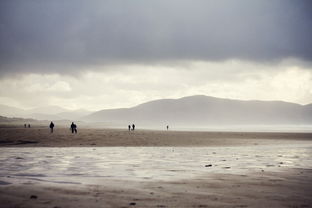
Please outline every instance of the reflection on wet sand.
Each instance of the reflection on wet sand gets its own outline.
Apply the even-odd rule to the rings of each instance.
[[[58,181],[60,180],[78,183],[99,183],[93,178],[104,177],[120,180],[143,180],[148,178],[150,180],[174,180],[200,176],[209,173],[222,173],[241,174],[247,171],[283,171],[289,168],[312,168],[312,145],[275,145],[271,146],[225,147],[127,147],[101,147],[93,148],[85,147],[55,148],[2,148],[1,158],[0,162],[1,168],[0,177],[11,176],[10,181],[19,180],[33,180],[38,178],[51,181]]]
[[[109,207],[126,207],[130,206],[143,207],[206,207],[210,204],[214,207],[234,206],[248,207],[246,206],[261,207],[255,201],[268,206],[281,207],[289,204],[284,201],[284,196],[293,197],[291,203],[300,206],[311,206],[311,198],[304,193],[311,189],[312,181],[311,177],[312,161],[312,144],[271,145],[208,147],[94,147],[38,148],[1,148],[0,161],[1,170],[0,175],[0,201],[11,207],[24,202],[25,207],[35,207],[39,204],[48,207],[52,204],[56,207],[98,207],[98,202],[104,202]],[[57,198],[63,198],[64,202],[60,203]],[[305,183],[299,183],[304,179]]]

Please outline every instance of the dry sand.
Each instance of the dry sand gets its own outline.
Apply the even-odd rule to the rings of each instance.
[[[32,180],[28,182],[14,184],[6,183],[6,177],[10,179],[9,175],[0,177],[0,207],[49,207],[54,208],[77,207],[118,207],[122,208],[131,207],[253,207],[312,207],[312,172],[311,167],[305,168],[286,168],[281,171],[263,171],[249,170],[242,174],[222,173],[208,173],[195,177],[173,180],[139,180],[134,176],[133,180],[120,180],[99,178],[99,184],[61,184],[36,182]],[[0,130],[0,142],[2,155],[8,147],[65,147],[88,146],[96,147],[105,146],[180,146],[188,147],[195,146],[214,146],[220,148],[228,146],[241,146],[246,148],[257,145],[261,146],[268,145],[277,147],[282,144],[291,144],[312,145],[312,133],[244,133],[222,132],[185,132],[163,131],[152,131],[142,130],[130,132],[124,130],[90,129],[80,129],[77,135],[70,133],[69,129],[56,129],[54,133],[50,134],[48,129],[25,129],[4,128]],[[248,161],[255,164],[257,161]]]
[[[62,128],[53,130],[55,132],[51,134],[49,128],[0,128],[0,146],[11,147],[15,146],[22,147],[62,147],[85,146],[221,146],[244,145],[276,144],[287,143],[309,142],[312,141],[312,133],[274,133],[260,132],[256,133],[250,132],[210,132],[164,131],[140,130],[131,131],[114,129],[78,129],[78,134],[72,134],[69,129]]]

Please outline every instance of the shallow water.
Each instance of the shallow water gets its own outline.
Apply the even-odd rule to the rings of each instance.
[[[49,183],[72,184],[95,184],[104,183],[108,180],[170,180],[187,179],[193,177],[199,177],[212,173],[246,174],[250,171],[286,171],[290,168],[299,168],[312,169],[312,144],[299,144],[297,145],[252,146],[236,147],[95,147],[43,148],[1,148],[0,159],[0,185],[6,185],[12,183],[41,183],[45,182]]]

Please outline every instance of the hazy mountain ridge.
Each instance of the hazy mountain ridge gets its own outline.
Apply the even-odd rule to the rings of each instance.
[[[10,118],[2,116],[0,116],[0,123],[16,123],[14,122],[23,123],[36,122],[36,120],[34,119],[18,118],[16,117]]]
[[[147,102],[131,108],[101,110],[84,117],[83,120],[94,122],[112,122],[118,124],[136,123],[142,125],[161,125],[172,124],[178,126],[195,126],[218,125],[237,125],[241,124],[256,125],[278,125],[289,124],[293,125],[312,124],[312,105],[302,105],[280,101],[259,101],[255,100],[247,101],[218,98],[200,95],[195,96],[185,97],[178,99],[166,99]]]
[[[68,119],[72,120],[76,120],[91,113],[93,111],[89,111],[82,109],[74,110],[70,110],[57,106],[48,106],[26,110],[0,104],[0,115],[2,116],[9,117],[30,118],[40,120],[64,120]]]
[[[40,127],[49,128],[49,123],[50,125],[51,120],[40,120],[29,118],[12,117],[8,117],[0,116],[0,128],[5,127],[24,127],[24,124],[30,124],[32,128],[33,127]],[[54,121],[55,127],[69,128],[72,121],[70,120],[62,119],[60,120],[56,120]],[[86,128],[93,127],[93,125],[87,125],[87,123],[80,121],[75,121],[75,122],[78,126],[79,127],[84,127]]]
[[[0,115],[8,117],[13,117],[28,118],[47,121],[48,120],[58,121],[63,120],[83,121],[105,123],[111,126],[122,126],[135,123],[141,126],[147,126],[149,127],[170,125],[184,127],[200,127],[211,126],[234,125],[308,125],[312,124],[312,104],[304,105],[279,101],[259,101],[255,100],[245,101],[239,100],[218,98],[201,95],[197,95],[175,99],[163,99],[147,102],[130,108],[108,109],[90,113],[90,111],[79,109],[81,110],[70,111],[57,106],[53,106],[29,110],[23,110],[8,106],[0,105]]]

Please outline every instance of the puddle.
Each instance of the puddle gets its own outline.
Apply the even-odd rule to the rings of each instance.
[[[1,148],[0,159],[0,177],[1,181],[0,185],[6,185],[12,183],[42,182],[51,183],[78,184],[94,184],[105,183],[105,180],[172,180],[185,179],[211,173],[220,173],[245,174],[249,171],[284,171],[290,168],[312,168],[312,144],[306,144],[302,145],[246,146],[242,147],[97,147],[96,149],[89,147],[49,148]]]

